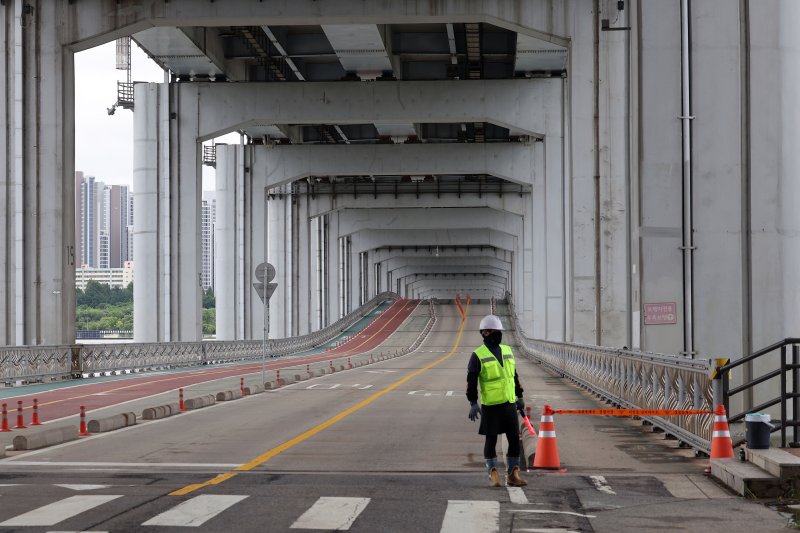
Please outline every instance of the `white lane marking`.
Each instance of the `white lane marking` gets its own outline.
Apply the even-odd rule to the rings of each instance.
[[[510,497],[512,503],[519,504],[529,504],[529,502],[521,487],[506,487]]]
[[[509,510],[508,512],[521,513],[551,514],[562,514],[569,515],[586,518],[595,518],[597,515],[590,515],[567,511],[543,510],[524,510],[517,509],[513,510]]]
[[[498,501],[481,501],[449,500],[441,528],[439,533],[499,533],[499,516],[500,506]]]
[[[324,497],[320,497],[311,507],[292,524],[289,528],[307,529],[332,530],[337,531],[348,530],[353,523],[370,502],[370,498]]]
[[[49,531],[46,533],[108,533],[110,532],[104,531]]]
[[[322,389],[332,389],[330,390],[337,388],[341,386],[341,384],[330,384],[320,383],[316,383],[306,387],[307,390],[319,388]]]
[[[8,487],[17,486],[20,484],[0,484],[0,487]]]
[[[364,372],[369,373],[379,374],[386,373],[393,373],[398,371],[396,370],[367,370]]]
[[[123,496],[120,495],[79,495],[60,500],[2,522],[0,526],[50,526]]]
[[[142,526],[167,526],[198,527],[225,510],[248,497],[241,495],[199,495],[178,505],[173,508],[158,515],[143,523]]]
[[[595,488],[599,491],[611,495],[616,495],[616,492],[612,490],[610,486],[604,476],[600,475],[593,475],[589,477]]]
[[[577,530],[573,530],[561,528],[515,528],[515,531],[521,532],[542,533],[581,533]]]
[[[92,490],[108,488],[111,486],[109,485],[103,485],[81,484],[56,484],[55,486],[69,489],[77,491]]]
[[[242,465],[239,463],[228,464],[222,463],[217,464],[211,463],[134,463],[112,462],[60,462],[38,461],[14,461],[8,463],[17,466],[53,466],[83,468],[87,467],[99,469],[106,468],[126,468],[124,467],[153,469],[162,468],[178,468],[180,467],[209,469],[213,470],[222,469],[232,469]],[[117,431],[123,431],[123,429]]]

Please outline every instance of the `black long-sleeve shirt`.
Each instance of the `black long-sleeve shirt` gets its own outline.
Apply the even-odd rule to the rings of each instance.
[[[466,395],[469,403],[478,402],[478,378],[481,368],[481,364],[477,355],[473,352],[469,360],[468,366]],[[486,346],[497,359],[500,365],[503,366],[503,360],[501,350],[499,346],[490,346],[487,344]],[[514,383],[515,381],[515,393],[518,398],[521,398],[524,392],[519,382],[518,375],[515,368]]]

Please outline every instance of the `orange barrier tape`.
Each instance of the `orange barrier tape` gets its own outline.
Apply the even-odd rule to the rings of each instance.
[[[567,410],[555,410],[554,414],[564,414],[614,416],[675,416],[688,415],[713,414],[713,412],[708,410],[685,410],[663,409],[596,409],[574,410],[565,409]]]

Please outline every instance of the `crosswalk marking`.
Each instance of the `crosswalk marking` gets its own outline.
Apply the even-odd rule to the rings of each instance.
[[[498,501],[481,501],[449,500],[441,528],[439,533],[499,533],[499,516],[500,506]]]
[[[370,501],[370,498],[327,497],[321,497],[302,515],[290,526],[291,528],[306,529],[337,530],[335,531],[348,530],[353,523]]]
[[[108,485],[84,484],[56,484],[56,486],[73,490],[77,491],[94,490],[107,488],[110,486]]]
[[[507,487],[508,492],[512,503],[519,504],[528,504],[529,502],[522,488],[518,487]]]
[[[171,509],[162,513],[143,523],[144,526],[172,526],[195,527],[199,526],[249,496],[239,495],[199,495],[178,505]]]
[[[2,522],[0,526],[50,526],[123,496],[120,495],[81,495],[66,498]]]

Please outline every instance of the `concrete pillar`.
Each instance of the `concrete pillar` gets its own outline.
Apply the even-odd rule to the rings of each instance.
[[[313,296],[312,291],[312,280],[316,277],[312,268],[311,249],[312,251],[311,223],[309,219],[309,197],[306,193],[296,195],[295,224],[297,239],[297,263],[295,267],[295,285],[297,298],[296,313],[297,317],[293,324],[296,335],[304,335],[314,331],[314,317],[312,311]]]
[[[0,206],[3,227],[0,231],[0,290],[4,301],[0,309],[0,345],[39,345],[68,344],[74,342],[75,299],[74,282],[75,255],[74,214],[74,109],[72,104],[74,85],[73,53],[61,47],[68,29],[63,26],[63,6],[56,2],[37,3],[34,13],[24,13],[25,1],[15,0],[0,5],[0,25],[3,35],[0,45],[0,63],[5,80],[0,91],[3,131],[0,135],[0,169]]]
[[[800,5],[790,0],[771,0],[763,3],[749,2],[749,36],[751,45],[748,71],[749,108],[745,108],[746,122],[750,127],[748,178],[745,182],[745,189],[749,194],[751,253],[745,266],[752,272],[748,293],[753,314],[744,322],[751,324],[752,332],[748,351],[754,351],[787,337],[797,337],[800,330],[800,177],[800,134],[797,126],[800,122],[800,103],[796,97],[800,76],[800,37],[796,30],[800,21]]]
[[[530,309],[532,316],[531,326],[527,331],[530,336],[539,339],[545,339],[547,335],[547,268],[548,262],[547,239],[548,217],[546,200],[547,196],[545,169],[545,162],[543,157],[537,157],[537,165],[534,177],[534,182],[530,199],[532,215],[532,259],[531,278],[524,281],[529,285],[531,302]],[[544,151],[543,143],[537,142],[532,149],[540,156]]]
[[[133,233],[135,278],[134,285],[134,341],[139,342],[156,342],[165,338],[164,327],[164,290],[163,265],[159,261],[165,257],[161,252],[160,241],[162,219],[159,215],[160,179],[163,170],[160,166],[159,151],[159,141],[161,121],[161,92],[167,89],[158,84],[136,84],[134,97],[137,103],[134,115],[134,137],[133,156],[134,162],[133,187],[136,210]]]
[[[201,198],[200,145],[197,141],[197,102],[185,87],[163,84],[136,84],[135,95],[141,95],[134,112],[134,156],[135,160],[134,191],[139,202],[138,182],[144,195],[137,205],[134,232],[134,262],[137,273],[134,285],[134,321],[135,337],[138,342],[194,341],[202,339],[201,232]],[[141,242],[144,249],[137,249],[136,242]]]
[[[328,274],[327,278],[328,296],[328,310],[329,324],[337,321],[341,316],[339,310],[339,282],[340,268],[339,245],[339,221],[338,212],[332,212],[328,217],[328,255],[327,268]]]
[[[570,187],[571,270],[570,275],[572,318],[571,331],[567,331],[567,340],[591,344],[600,343],[600,335],[598,330],[599,318],[598,286],[595,225],[596,221],[595,204],[597,172],[594,165],[596,148],[594,114],[594,93],[596,84],[593,73],[595,55],[593,40],[599,24],[595,22],[592,1],[573,5],[572,18],[572,39],[570,61],[570,89],[569,98],[571,130],[570,149],[572,173]]]
[[[246,292],[252,292],[252,282],[253,270],[246,262],[244,256],[245,245],[243,241],[246,233],[241,226],[244,216],[243,163],[244,151],[242,146],[216,145],[216,186],[215,261],[215,283],[217,340],[235,340],[247,338],[244,333],[244,327],[250,313],[245,312],[244,301]],[[254,330],[260,333],[262,328],[258,325]]]

